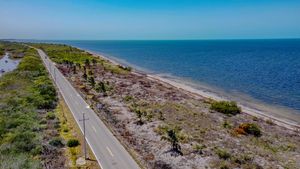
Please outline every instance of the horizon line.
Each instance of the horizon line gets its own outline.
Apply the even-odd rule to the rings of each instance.
[[[22,39],[14,38],[0,38],[0,41],[11,40],[24,40],[43,41],[199,41],[204,40],[202,41],[213,40],[296,40],[300,39],[300,37],[295,37],[297,38],[222,38],[224,39],[219,38],[215,38],[199,39],[48,39],[30,38],[24,38],[26,39],[20,38]]]

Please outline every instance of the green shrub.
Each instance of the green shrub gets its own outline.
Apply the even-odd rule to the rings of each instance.
[[[252,157],[246,154],[239,154],[239,155],[232,158],[232,161],[240,165],[245,164],[253,159]]]
[[[170,128],[169,126],[165,125],[159,125],[158,127],[154,129],[154,133],[155,132],[160,135],[162,135],[167,132]]]
[[[229,169],[229,168],[226,164],[222,164],[220,167],[220,169]]]
[[[207,147],[205,145],[197,144],[196,145],[195,144],[193,148],[195,152],[199,154],[203,154],[202,150]]]
[[[243,135],[248,134],[253,135],[257,137],[261,136],[261,131],[258,125],[257,125],[253,123],[244,123],[240,124],[238,128],[235,129],[235,132],[238,134],[245,134]]]
[[[118,65],[119,68],[125,70],[126,71],[130,71],[128,72],[132,71],[132,68],[128,66],[126,66]]]
[[[6,53],[4,53],[4,49],[2,48],[0,48],[0,56],[2,56]]]
[[[133,96],[127,95],[124,97],[124,101],[126,102],[130,102],[129,101],[133,100]]]
[[[36,156],[34,155],[38,155],[42,153],[42,147],[43,146],[40,145],[36,146],[33,150],[32,148],[32,152],[31,150],[32,155]]]
[[[64,145],[61,138],[57,137],[53,138],[49,143],[51,145],[57,147],[63,147]]]
[[[47,124],[47,121],[44,119],[40,121],[40,124]]]
[[[70,147],[76,147],[81,144],[79,142],[77,139],[70,139],[69,141],[68,139],[67,146]]]
[[[52,120],[55,119],[55,114],[52,112],[48,112],[46,117],[48,120]]]
[[[228,129],[232,128],[232,124],[229,122],[225,120],[223,123],[223,127],[226,128],[230,128]]]
[[[246,133],[259,137],[257,136],[261,136],[261,131],[259,127],[258,126],[258,125],[251,123],[245,123],[247,124],[242,124],[241,127],[244,128],[244,129]]]
[[[240,107],[237,106],[236,102],[220,101],[216,101],[212,103],[210,108],[211,110],[219,112],[224,114],[231,115],[235,115],[240,113],[241,111]]]
[[[225,160],[229,159],[231,156],[231,154],[224,149],[218,148],[216,151],[216,153],[220,159],[224,159]]]
[[[35,133],[28,131],[24,131],[26,132],[17,132],[12,136],[12,140],[10,142],[14,144],[15,146],[15,152],[29,152],[36,147],[37,144],[36,135]]]

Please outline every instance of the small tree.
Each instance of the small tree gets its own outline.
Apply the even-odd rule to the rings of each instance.
[[[87,80],[87,76],[88,77],[86,73],[84,72],[83,76],[82,77],[86,80]]]
[[[146,113],[145,112],[140,110],[141,109],[135,109],[134,111],[136,114],[138,119],[137,124],[140,125],[144,124],[143,117]]]
[[[164,115],[163,115],[162,111],[159,111],[159,118],[158,116],[159,120],[160,120],[164,121],[165,119]]]
[[[86,71],[86,66],[84,64],[83,69],[85,73]]]
[[[95,82],[94,77],[90,77],[89,80],[90,83],[92,87],[95,87]]]
[[[97,92],[106,92],[106,88],[104,83],[101,81],[97,83],[95,89]]]
[[[87,59],[85,60],[85,64],[88,68],[90,66],[90,62],[89,59]]]
[[[78,67],[79,70],[81,68],[81,64],[79,63],[74,64]]]
[[[95,66],[97,64],[97,60],[93,58],[92,61],[93,65]]]
[[[181,147],[179,143],[179,139],[178,139],[176,130],[174,129],[171,129],[167,130],[167,131],[166,135],[162,136],[161,139],[164,140],[169,141],[167,142],[171,143],[172,148],[171,150],[181,155],[183,155],[183,153],[181,151]]]
[[[93,75],[93,71],[91,70],[89,70],[88,73],[88,75],[91,75],[89,76]]]
[[[73,61],[69,61],[69,66],[70,68],[73,67],[74,64]]]
[[[78,73],[76,71],[76,65],[73,65],[73,74],[74,74]]]

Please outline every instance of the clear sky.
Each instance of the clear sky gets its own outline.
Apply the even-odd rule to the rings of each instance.
[[[51,39],[83,39],[87,40],[104,39],[222,39],[275,38],[300,38],[300,0],[0,0],[0,38]]]

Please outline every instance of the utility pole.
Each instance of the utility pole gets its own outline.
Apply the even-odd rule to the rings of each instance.
[[[85,117],[85,113],[82,113],[83,117],[83,119],[78,120],[83,122],[83,128],[84,142],[84,150],[85,160],[87,160],[87,156],[86,145],[86,136],[85,125],[85,121],[90,119],[86,118]]]

